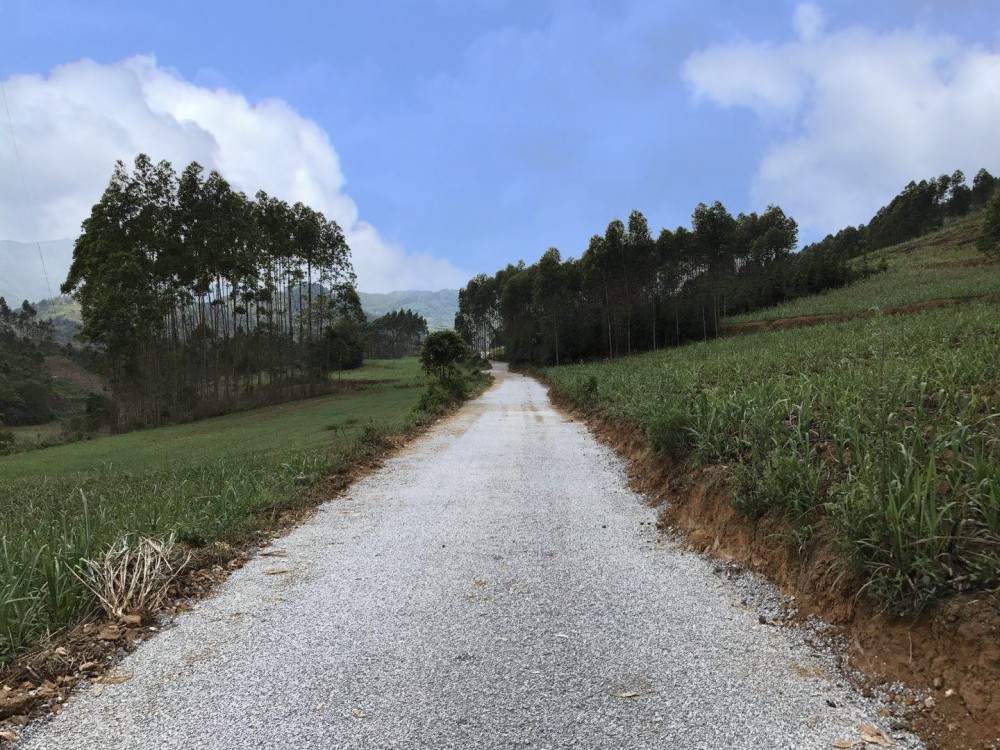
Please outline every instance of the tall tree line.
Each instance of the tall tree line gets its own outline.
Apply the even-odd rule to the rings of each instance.
[[[824,249],[846,254],[852,257],[913,239],[941,227],[948,221],[982,210],[1000,185],[1000,180],[983,167],[974,176],[971,187],[967,183],[964,173],[960,170],[934,178],[912,181],[885,206],[878,210],[867,225],[849,226],[815,244]]]
[[[206,176],[200,164],[190,163],[178,178],[169,161],[154,162],[140,153],[131,170],[118,161],[106,190],[83,225],[63,293],[71,293],[80,301],[83,319],[82,338],[100,346],[106,354],[111,384],[120,409],[119,426],[146,425],[198,417],[290,397],[325,379],[329,369],[360,364],[362,315],[347,243],[338,224],[300,202],[293,205],[259,191],[252,199],[234,189],[214,170]]]
[[[732,216],[720,202],[695,208],[690,228],[662,229],[654,239],[644,215],[634,210],[625,222],[613,219],[602,234],[594,235],[579,259],[563,259],[556,248],[550,248],[535,265],[510,265],[491,277],[479,275],[460,291],[456,330],[480,351],[503,346],[508,359],[517,362],[557,363],[595,357],[612,358],[718,335],[725,316],[780,302],[821,286],[842,285],[850,276],[846,259],[819,253],[792,255],[798,236],[797,223],[775,205],[762,212]]]
[[[418,356],[421,344],[428,333],[428,324],[425,318],[409,309],[399,309],[385,314],[369,322],[366,328],[366,356],[370,358],[389,359]]]

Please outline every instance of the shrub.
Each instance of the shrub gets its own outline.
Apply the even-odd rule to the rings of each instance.
[[[1000,190],[996,190],[984,209],[983,231],[978,241],[978,248],[983,254],[1000,257]]]
[[[464,340],[455,331],[438,331],[428,335],[423,343],[420,354],[420,362],[423,369],[427,374],[438,379],[442,383],[461,380],[463,373],[471,359],[470,350]]]

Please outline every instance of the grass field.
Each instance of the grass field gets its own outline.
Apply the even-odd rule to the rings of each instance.
[[[984,300],[958,307],[720,340],[611,362],[548,368],[546,375],[560,393],[580,405],[639,423],[655,448],[703,463],[724,463],[732,468],[735,504],[750,516],[779,511],[787,518],[790,543],[802,543],[821,526],[831,530],[843,550],[843,560],[864,578],[869,595],[898,613],[913,612],[954,591],[1000,587],[1000,304]]]
[[[939,299],[1000,294],[1000,264],[991,263],[974,248],[979,229],[980,217],[970,217],[922,238],[878,251],[867,256],[868,263],[878,264],[884,260],[888,267],[886,271],[852,285],[766,309],[726,319],[728,324],[825,314],[848,314],[877,308],[882,309]]]
[[[237,541],[277,508],[294,505],[310,484],[331,471],[346,467],[377,448],[383,435],[400,431],[415,422],[414,407],[427,384],[415,360],[376,361],[343,377],[360,382],[355,390],[197,422],[59,446],[0,458],[0,664],[46,635],[75,621],[93,605],[93,598],[71,572],[85,560],[97,558],[114,541],[131,532],[161,539],[173,536],[192,547],[204,547],[219,541]]]
[[[311,450],[329,445],[332,438],[342,440],[357,437],[369,421],[382,421],[410,411],[427,382],[415,359],[405,360],[376,360],[357,370],[345,372],[340,378],[346,382],[363,381],[356,390],[277,405],[189,423],[101,438],[22,453],[0,458],[0,478],[60,476],[107,466],[132,471],[168,464],[174,465],[202,461],[208,456],[214,458],[235,457],[248,454],[271,455]]]

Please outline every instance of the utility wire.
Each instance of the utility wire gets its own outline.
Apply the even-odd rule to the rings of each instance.
[[[29,198],[26,183],[23,167],[14,130],[2,75],[0,75],[0,90],[4,103],[18,167],[21,179],[25,202],[29,216],[34,238],[42,268],[49,298],[53,296],[42,251],[38,237],[37,228],[31,202]]]

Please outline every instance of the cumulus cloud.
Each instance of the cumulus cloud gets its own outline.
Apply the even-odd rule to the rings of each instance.
[[[17,178],[16,158],[11,138],[0,139],[0,171],[9,178],[0,181],[0,238],[27,241],[74,237],[107,183],[115,160],[130,162],[140,152],[171,161],[178,171],[193,160],[224,175],[234,187],[252,195],[260,189],[291,202],[302,201],[336,220],[346,232],[361,290],[379,292],[403,288],[435,289],[462,284],[470,276],[444,259],[425,253],[412,253],[380,236],[374,227],[359,218],[358,206],[343,190],[345,183],[338,156],[325,131],[317,123],[298,114],[286,102],[270,99],[253,104],[237,92],[195,85],[148,56],[137,56],[112,65],[83,60],[56,68],[47,76],[21,75],[4,81],[27,185],[23,186]],[[60,278],[67,268],[57,267],[49,275]]]
[[[864,27],[827,30],[820,7],[804,3],[796,9],[792,22],[796,38],[783,44],[742,42],[712,45],[689,56],[681,71],[696,97],[722,106],[752,108],[773,140],[759,163],[752,191],[755,202],[778,202],[807,228],[821,234],[864,221],[911,180],[963,169],[969,177],[982,166],[996,173],[1000,159],[1000,50],[966,45],[949,36],[908,29],[879,31]]]

